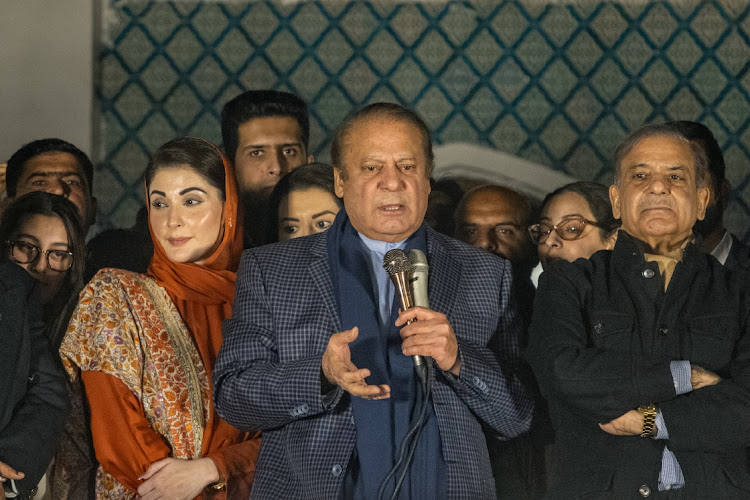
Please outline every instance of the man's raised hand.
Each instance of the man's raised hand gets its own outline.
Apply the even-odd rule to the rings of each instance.
[[[322,359],[322,370],[325,377],[330,383],[338,386],[353,395],[369,399],[384,399],[390,397],[390,387],[384,384],[380,385],[369,385],[364,381],[371,374],[368,369],[359,369],[351,362],[351,352],[348,345],[358,337],[358,327],[350,329],[332,335]]]

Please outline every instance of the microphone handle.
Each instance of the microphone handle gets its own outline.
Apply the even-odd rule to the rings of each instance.
[[[409,272],[398,272],[390,276],[391,279],[396,289],[396,292],[400,300],[401,311],[404,311],[414,306],[413,296],[409,281]],[[413,358],[415,366],[419,372],[423,369],[425,362],[423,356],[418,355],[414,355]],[[410,324],[413,321],[409,321]]]
[[[411,269],[409,282],[413,305],[419,307],[429,308],[428,291],[428,267],[426,258],[421,251],[414,249],[409,253],[410,271]],[[425,356],[414,356],[414,362],[418,371],[425,369]]]

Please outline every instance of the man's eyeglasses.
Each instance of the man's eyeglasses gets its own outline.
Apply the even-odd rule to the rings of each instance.
[[[47,267],[55,271],[64,272],[71,268],[73,261],[73,253],[69,251],[57,249],[47,250],[43,252],[38,246],[24,241],[5,241],[4,244],[11,248],[11,259],[15,262],[21,264],[30,264],[36,262],[42,253],[46,256]]]
[[[579,217],[570,217],[553,226],[546,223],[540,223],[529,226],[528,232],[534,244],[543,244],[547,239],[553,230],[558,234],[560,238],[567,241],[576,240],[582,236],[584,229],[587,224],[598,227],[601,227],[596,221],[592,221]]]

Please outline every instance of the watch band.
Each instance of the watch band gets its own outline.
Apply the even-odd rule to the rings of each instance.
[[[654,404],[648,404],[650,405],[641,406],[636,409],[642,414],[644,419],[643,424],[642,432],[640,436],[645,438],[650,437],[652,438],[656,436],[656,428],[655,423],[657,410]]]
[[[226,482],[220,480],[220,481],[213,483],[208,486],[211,489],[215,491],[223,491],[225,490],[227,485]]]

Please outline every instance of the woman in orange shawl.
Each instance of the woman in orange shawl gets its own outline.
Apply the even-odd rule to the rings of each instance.
[[[64,364],[72,378],[81,377],[89,403],[94,447],[99,466],[95,486],[97,498],[192,498],[248,498],[260,442],[219,419],[213,407],[211,374],[222,340],[221,321],[231,316],[236,271],[243,248],[236,181],[232,170],[216,147],[200,139],[180,138],[163,145],[150,160],[146,173],[146,186],[149,205],[149,223],[155,251],[147,276],[110,268],[100,271],[83,291],[61,347]]]

